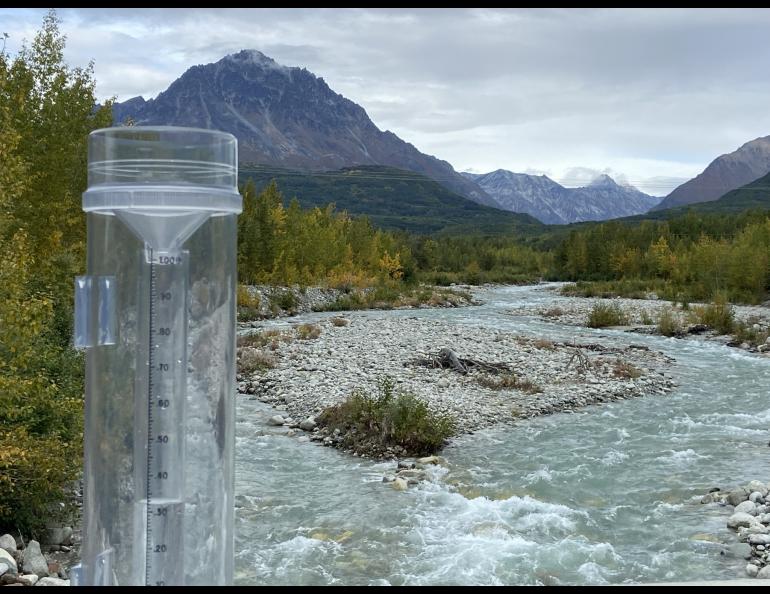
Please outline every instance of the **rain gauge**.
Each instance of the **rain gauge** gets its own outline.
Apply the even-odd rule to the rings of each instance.
[[[236,218],[242,207],[237,187],[237,141],[232,135],[210,130],[169,127],[123,127],[97,130],[89,136],[88,188],[83,197],[83,210],[88,214],[87,274],[75,281],[75,346],[86,350],[85,456],[82,560],[75,579],[81,585],[230,585],[233,571],[235,339],[236,312]]]

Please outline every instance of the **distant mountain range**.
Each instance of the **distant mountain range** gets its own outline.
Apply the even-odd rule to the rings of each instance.
[[[662,201],[602,176],[583,188],[566,188],[548,178],[499,170],[484,174],[460,174],[446,161],[424,154],[389,131],[381,131],[361,107],[332,90],[322,79],[303,68],[283,66],[256,50],[243,50],[213,63],[191,67],[155,99],[133,98],[113,106],[114,123],[120,124],[130,118],[138,125],[172,125],[213,128],[230,132],[238,138],[241,165],[295,171],[291,176],[281,175],[283,186],[292,191],[297,174],[309,179],[319,172],[382,166],[393,182],[396,177],[389,168],[404,170],[429,177],[449,192],[427,199],[423,178],[405,179],[404,196],[420,196],[413,210],[403,197],[382,198],[376,209],[371,202],[358,208],[391,227],[441,230],[460,222],[454,217],[462,210],[426,211],[428,203],[435,208],[448,208],[447,195],[459,196],[486,206],[529,215],[547,224],[611,219],[698,202],[711,201],[770,172],[770,136],[750,141],[734,152],[717,158],[700,175],[677,188]],[[347,188],[325,200],[343,203],[350,212],[358,211],[342,197],[349,195]],[[332,190],[329,175],[322,182],[305,183],[303,192],[314,186]],[[372,184],[366,185],[370,196],[377,192]],[[437,225],[426,224],[429,217],[436,217]],[[499,227],[506,227],[513,219],[505,218]],[[312,202],[318,204],[319,195],[314,195]],[[411,218],[422,208],[417,220]]]
[[[512,172],[500,169],[486,174],[463,173],[470,179],[474,180],[506,210],[529,214],[546,224],[564,224],[581,221],[603,220],[643,213],[659,203],[660,199],[646,194],[630,186],[622,186],[606,175],[601,175],[586,187],[574,188],[566,188],[544,175],[537,176]]]
[[[334,91],[320,78],[303,68],[283,66],[256,50],[244,50],[213,63],[191,67],[156,98],[146,101],[139,96],[113,106],[114,123],[120,124],[130,117],[138,125],[171,125],[212,128],[232,133],[238,138],[240,161],[244,163],[316,170],[329,170],[358,165],[383,165],[416,172],[435,180],[450,190],[478,203],[495,207],[499,206],[477,184],[457,173],[449,163],[423,153],[391,132],[380,130],[370,119],[363,108]]]
[[[259,191],[274,179],[287,202],[295,196],[302,207],[323,207],[333,201],[339,211],[344,210],[353,215],[366,215],[377,227],[402,230],[418,234],[506,234],[529,235],[543,230],[543,225],[530,215],[507,212],[475,203],[447,189],[433,180],[417,173],[381,166],[359,166],[324,172],[310,172],[263,166],[241,166],[239,175],[241,183],[252,179]]]
[[[770,173],[770,135],[746,143],[732,153],[722,155],[711,162],[702,173],[673,190],[654,210],[661,210],[693,203],[706,202],[716,200],[733,190],[745,185],[765,175]]]

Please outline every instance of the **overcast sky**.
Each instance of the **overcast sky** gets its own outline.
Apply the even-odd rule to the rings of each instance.
[[[59,9],[68,40],[65,55],[71,65],[83,65],[94,59],[99,97],[154,97],[192,65],[212,62],[241,49],[257,49],[288,66],[303,66],[324,79],[334,90],[363,106],[378,127],[391,130],[420,150],[451,162],[457,170],[483,172],[503,168],[518,172],[545,173],[566,185],[580,185],[602,171],[660,196],[699,172],[714,158],[770,131],[770,10],[766,9],[435,9],[136,9]],[[7,49],[14,52],[24,38],[32,39],[45,13],[43,9],[0,9],[0,33],[8,32]]]

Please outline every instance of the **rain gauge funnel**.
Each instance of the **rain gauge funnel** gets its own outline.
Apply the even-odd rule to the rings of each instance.
[[[83,585],[230,585],[233,571],[233,468],[235,373],[236,218],[242,207],[237,187],[237,141],[232,135],[208,130],[167,127],[121,127],[94,131],[89,138],[88,188],[82,198],[88,226],[87,275],[75,280],[75,346],[86,350],[85,456],[82,561],[74,580]]]

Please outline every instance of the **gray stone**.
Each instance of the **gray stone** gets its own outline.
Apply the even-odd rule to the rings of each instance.
[[[746,568],[746,572],[749,577],[757,577],[757,576],[759,572],[759,568],[755,565],[751,564],[747,564]]]
[[[39,581],[39,577],[34,574],[28,574],[22,575],[17,577],[17,583],[20,583],[26,586],[33,586]]]
[[[426,456],[428,457],[418,458],[417,463],[424,465],[435,465],[439,464],[440,460],[439,457],[435,456]]]
[[[382,481],[384,483],[390,483],[394,481],[396,477],[387,475],[385,476],[383,476]]]
[[[42,577],[48,575],[48,564],[40,549],[39,543],[35,540],[30,540],[22,553],[21,560],[21,567],[24,572],[34,574]]]
[[[5,571],[0,572],[0,575],[5,574],[16,575],[18,572],[18,567],[16,562],[12,555],[4,549],[0,549],[0,565],[6,566]]]
[[[438,388],[445,388],[449,387],[450,383],[448,379],[446,378],[440,378],[437,383]]]
[[[413,469],[415,468],[415,464],[411,462],[401,461],[400,460],[397,464],[397,469],[402,470],[408,470]]]
[[[299,426],[301,430],[307,431],[311,431],[317,427],[317,423],[313,417],[309,417],[302,421]]]
[[[754,545],[770,545],[770,534],[750,534],[747,539],[749,544]]]
[[[747,513],[743,512],[735,512],[727,521],[727,527],[729,528],[736,529],[740,527],[748,527],[755,523],[756,519],[752,516]]]
[[[770,579],[770,565],[768,565],[759,570],[759,571],[756,577],[760,579]]]
[[[761,523],[766,524],[770,523],[770,513],[763,513],[759,515],[758,514],[758,519]]]
[[[70,586],[70,580],[67,580],[54,577],[43,577],[36,583],[36,587],[39,586]]]
[[[734,512],[737,513],[745,513],[749,514],[753,516],[757,514],[756,506],[753,502],[749,501],[744,501],[736,506]]]
[[[734,543],[728,546],[728,551],[731,556],[739,558],[747,559],[747,560],[751,558],[751,546],[745,543]]]
[[[739,488],[730,492],[727,497],[727,501],[730,505],[737,506],[742,502],[747,500],[749,492],[743,488]]]
[[[768,489],[766,485],[760,481],[754,480],[748,483],[746,488],[749,492],[753,492],[758,491],[765,497],[768,493]],[[767,343],[770,344],[770,342]]]
[[[16,552],[17,548],[15,539],[9,534],[5,534],[0,537],[0,549],[6,550],[10,553]]]
[[[753,491],[749,496],[749,501],[756,504],[763,504],[764,502],[764,497],[761,492],[757,491]]]
[[[391,484],[392,487],[396,490],[400,491],[404,491],[408,489],[408,485],[407,481],[402,478],[396,478]]]
[[[267,423],[269,424],[267,425],[277,426],[281,426],[284,424],[284,420],[282,416],[280,415],[276,415],[269,418]]]
[[[297,441],[299,442],[297,443],[306,443],[310,441],[309,437],[304,435],[299,437],[298,437]]]

